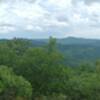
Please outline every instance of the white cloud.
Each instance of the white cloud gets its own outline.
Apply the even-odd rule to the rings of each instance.
[[[2,34],[11,32],[16,31],[15,27],[11,26],[9,26],[3,25],[5,26],[0,26],[0,31]]]
[[[27,25],[25,28],[26,31],[41,31],[44,30],[40,27],[39,26]]]
[[[0,4],[0,33],[6,33],[8,34],[15,31],[17,37],[17,33],[16,32],[26,32],[24,31],[34,32],[33,37],[35,36],[35,32],[36,34],[36,35],[41,33],[41,34],[45,35],[44,38],[47,35],[42,33],[46,33],[55,32],[57,33],[56,36],[58,35],[58,37],[62,35],[65,36],[65,32],[68,35],[74,34],[75,35],[80,32],[82,34],[78,34],[79,36],[94,36],[95,32],[92,32],[89,30],[98,30],[96,34],[97,36],[100,32],[100,28],[99,30],[100,24],[100,3],[97,3],[98,1],[94,2],[94,0],[92,0],[92,2],[89,0],[76,0],[76,3],[75,0],[60,0],[62,1],[56,0],[2,0],[2,2]],[[84,35],[84,34],[88,34],[89,35]],[[89,33],[91,32],[91,35]],[[49,36],[48,34],[47,36]]]
[[[55,6],[56,7],[60,9],[64,9],[69,7],[71,4],[71,0],[59,0],[61,1],[57,0],[48,0],[48,3]]]

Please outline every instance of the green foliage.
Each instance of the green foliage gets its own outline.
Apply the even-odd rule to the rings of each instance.
[[[14,52],[14,50],[13,52],[10,48],[9,49],[7,45],[0,45],[0,65],[5,65],[9,66],[13,64],[11,63],[14,63],[15,56],[16,56]]]
[[[49,41],[47,47],[47,49],[48,53],[55,52],[57,50],[56,47],[57,46],[56,43],[56,39],[51,37],[50,36]]]
[[[14,52],[18,55],[22,55],[28,48],[32,46],[32,43],[30,41],[22,39],[19,39],[15,38],[15,39],[8,41],[7,42],[7,46],[14,51],[16,51]]]
[[[0,66],[0,87],[1,85],[0,90],[0,98],[6,98],[3,100],[12,100],[17,97],[18,96],[25,98],[27,100],[29,100],[31,97],[32,93],[32,89],[31,84],[22,77],[20,76],[15,75],[12,69],[5,66]],[[11,99],[12,97],[13,99]]]
[[[16,70],[18,73],[19,74],[23,75],[25,78],[31,82],[34,89],[33,94],[34,92],[34,96],[36,92],[36,94],[44,93],[42,94],[47,94],[53,92],[57,92],[55,91],[59,92],[62,86],[62,84],[60,84],[63,80],[65,78],[65,74],[67,76],[64,72],[64,68],[63,68],[60,63],[61,58],[58,54],[54,53],[52,53],[48,54],[45,50],[46,49],[40,48],[35,49],[37,48],[34,49],[32,48],[28,50],[25,54],[20,61],[19,65],[17,66]],[[31,76],[33,77],[30,77]],[[67,80],[67,77],[66,78]]]
[[[66,50],[67,46],[64,51],[62,48],[62,50],[65,55],[68,53],[73,57],[73,52],[71,51],[77,52],[74,57],[76,58],[71,59],[69,58],[64,60],[64,58],[57,48],[56,39],[50,37],[49,41],[47,45],[42,47],[32,47],[30,40],[19,39],[7,40],[0,42],[0,100],[100,100],[100,95],[99,97],[100,91],[100,63],[99,59],[95,64],[89,63],[80,63],[79,59],[81,59],[81,55],[80,57],[81,51],[84,55],[84,53],[88,55],[84,50],[77,47],[76,46],[73,50],[72,46],[68,51]],[[74,61],[79,61],[79,66],[74,67],[66,67],[66,62],[69,66],[68,61],[68,59],[72,60],[71,62],[72,66]],[[88,56],[83,55],[85,60],[90,59],[85,57],[87,57]]]
[[[68,98],[64,95],[59,93],[60,94],[54,93],[52,95],[46,96],[41,95],[41,96],[35,98],[35,100],[66,100]]]
[[[70,91],[68,95],[71,97],[68,97],[72,100],[74,99],[75,100],[81,100],[79,99],[84,100],[95,100],[93,99],[98,100],[100,99],[99,93],[100,93],[99,89],[100,91],[100,77],[98,77],[98,75],[96,73],[92,74],[94,73],[90,74],[87,73],[86,75],[86,73],[84,74],[83,72],[83,74],[79,76],[75,76],[70,79],[69,83]]]

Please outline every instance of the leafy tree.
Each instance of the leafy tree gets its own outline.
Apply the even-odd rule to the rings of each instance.
[[[20,76],[15,75],[12,69],[5,66],[0,66],[0,85],[1,83],[0,88],[0,99],[5,100],[17,100],[15,99],[19,97],[23,99],[20,100],[30,100],[32,95],[32,89],[31,84],[22,77]]]
[[[16,52],[17,55],[21,55],[24,54],[24,53],[28,48],[32,46],[32,45],[31,41],[24,39],[19,39],[15,38],[9,41],[7,41],[7,44],[9,48]]]
[[[50,37],[49,41],[47,46],[41,47],[32,47],[30,40],[18,39],[9,40],[3,41],[0,42],[0,100],[51,100],[100,100],[100,95],[99,97],[100,91],[100,61],[98,60],[95,65],[91,63],[83,63],[78,67],[69,67],[65,66],[63,62],[64,60],[62,55],[57,48],[56,39]],[[81,58],[79,54],[79,56],[75,56],[76,58],[74,59]],[[72,65],[73,61],[71,61]],[[74,50],[75,49],[70,48]],[[80,53],[79,51],[78,54]],[[67,64],[67,59],[66,62]]]
[[[0,65],[4,65],[11,66],[15,63],[16,55],[13,50],[12,50],[6,45],[1,45],[0,43]]]
[[[31,82],[33,88],[34,88],[33,92],[34,94],[32,95],[38,95],[42,94],[45,95],[50,94],[54,92],[58,92],[57,93],[61,92],[64,87],[65,81],[63,81],[68,79],[67,73],[66,75],[65,70],[68,70],[63,66],[62,61],[62,55],[55,51],[58,51],[56,50],[53,51],[53,48],[51,53],[51,50],[49,54],[47,51],[47,48],[29,48],[21,58],[15,70],[17,74],[21,75]],[[52,45],[51,47],[53,47]]]
[[[97,60],[96,63],[96,72],[100,74],[100,60]]]
[[[56,52],[57,48],[56,41],[56,39],[52,37],[51,38],[50,36],[49,41],[47,45],[47,49],[48,53]]]
[[[83,73],[85,72],[81,73],[80,75],[76,75],[72,76],[68,82],[69,91],[67,88],[66,95],[68,96],[69,100],[74,100],[72,99],[77,100],[81,100],[79,99],[84,100],[95,100],[93,99],[98,100],[100,99],[99,92],[100,94],[100,78],[97,73],[93,72],[91,73],[87,72]]]

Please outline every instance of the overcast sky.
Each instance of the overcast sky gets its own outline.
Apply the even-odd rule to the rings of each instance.
[[[15,37],[34,38],[46,38],[50,36],[52,36],[60,38],[70,36],[80,37],[91,38],[100,38],[100,0],[0,0],[0,38],[10,38]]]

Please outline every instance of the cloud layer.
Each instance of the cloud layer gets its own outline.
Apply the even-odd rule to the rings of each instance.
[[[59,37],[74,36],[90,38],[100,38],[100,0],[60,0],[62,1],[56,0],[1,0],[0,3],[0,38],[9,38],[16,37],[35,38],[45,38],[52,35],[52,36]]]

